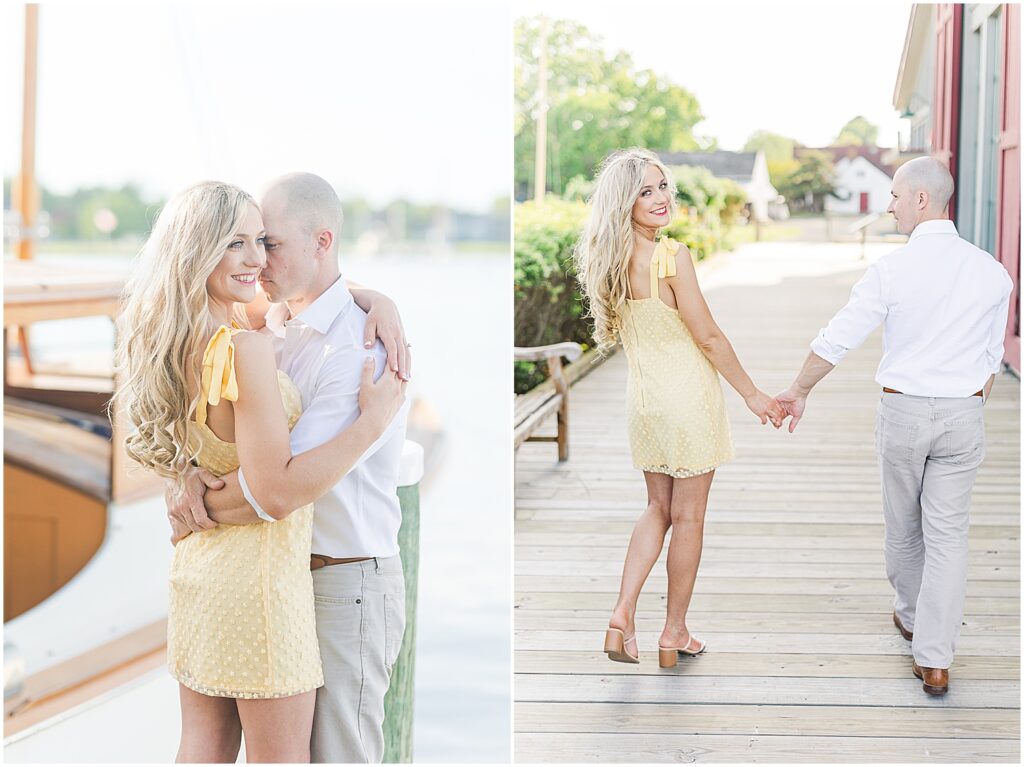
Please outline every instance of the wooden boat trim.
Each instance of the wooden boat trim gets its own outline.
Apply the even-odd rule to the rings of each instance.
[[[4,702],[4,735],[5,739],[123,685],[163,664],[166,660],[166,619],[162,619],[61,663],[33,674],[25,679],[21,691]]]

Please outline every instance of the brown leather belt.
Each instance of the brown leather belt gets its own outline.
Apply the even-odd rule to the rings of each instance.
[[[336,558],[324,555],[310,554],[310,569],[314,570],[322,568],[326,566],[348,564],[373,559],[373,557]]]
[[[889,393],[904,394],[897,390],[886,387],[883,387],[883,393]],[[977,392],[969,396],[976,396],[983,397],[983,390]]]

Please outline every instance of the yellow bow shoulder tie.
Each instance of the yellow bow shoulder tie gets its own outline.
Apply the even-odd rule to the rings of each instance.
[[[658,279],[675,276],[676,272],[675,256],[679,249],[679,243],[668,237],[662,237],[657,243],[652,260],[657,265],[658,275]]]
[[[675,276],[677,272],[675,260],[675,256],[679,249],[679,243],[667,237],[663,236],[657,243],[652,257],[650,270],[651,280],[651,297],[659,296],[658,280]]]
[[[196,421],[200,424],[206,424],[207,404],[215,406],[223,399],[234,402],[238,397],[238,389],[234,366],[234,351],[233,336],[239,329],[221,326],[215,333],[208,344],[203,357],[201,379],[201,395],[197,405]]]

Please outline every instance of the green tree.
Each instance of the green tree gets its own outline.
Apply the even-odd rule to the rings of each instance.
[[[354,242],[360,234],[370,231],[374,225],[374,209],[363,197],[351,197],[342,201],[342,207],[344,214],[344,222],[342,228],[341,240],[348,242]]]
[[[130,235],[142,236],[148,233],[160,206],[144,200],[139,189],[134,184],[126,184],[118,189],[100,187],[77,190],[71,197],[71,202],[76,213],[75,236],[88,239],[100,236],[95,224],[96,213],[102,209],[108,209],[116,216],[117,226],[109,235],[114,238]],[[60,198],[54,198],[54,202],[58,202]]]
[[[781,194],[785,197],[792,208],[821,213],[824,209],[825,196],[834,192],[834,165],[829,153],[813,150],[809,150],[801,153],[797,159],[795,168],[777,184],[773,183]]]
[[[850,145],[858,145],[877,146],[879,128],[862,116],[857,116],[846,123],[840,131],[834,143],[841,146]]]
[[[692,129],[704,118],[693,94],[650,70],[637,70],[629,53],[605,54],[600,39],[575,20],[552,20],[548,25],[547,50],[548,70],[547,93],[548,148],[547,189],[561,195],[569,181],[577,176],[592,177],[596,165],[614,148],[637,146],[678,151],[707,148],[710,142],[698,140]],[[518,197],[527,197],[532,190],[535,158],[535,125],[540,105],[537,98],[541,38],[539,17],[517,19],[515,33],[516,69],[515,80],[515,178]]]
[[[758,151],[763,151],[767,162],[783,163],[793,159],[796,140],[778,134],[763,130],[759,130],[750,135],[743,148],[743,152]]]
[[[593,192],[595,184],[593,179],[587,176],[580,174],[569,180],[565,187],[563,197],[567,200],[573,200],[586,202],[589,199]]]
[[[789,177],[796,172],[799,167],[799,161],[792,157],[788,159],[776,161],[769,160],[767,164],[771,184],[779,190]]]

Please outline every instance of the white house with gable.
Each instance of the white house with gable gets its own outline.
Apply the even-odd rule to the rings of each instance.
[[[832,155],[835,171],[835,195],[826,197],[825,210],[830,213],[853,215],[885,212],[890,202],[892,177],[896,169],[882,157],[890,150],[866,146],[843,146],[839,147],[827,147],[821,150]]]
[[[670,168],[684,166],[697,166],[706,168],[716,177],[730,179],[736,181],[746,193],[752,216],[761,221],[767,221],[772,211],[772,206],[780,195],[770,181],[766,159],[763,151],[751,152],[736,152],[719,150],[711,152],[677,152],[659,151],[658,154],[663,163]]]

